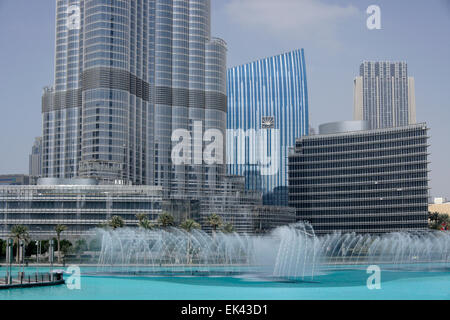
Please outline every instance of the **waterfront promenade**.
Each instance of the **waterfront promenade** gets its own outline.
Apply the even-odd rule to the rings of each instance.
[[[8,279],[8,275],[6,274],[0,277],[0,290],[5,289],[24,288],[33,287],[52,286],[61,285],[65,283],[62,273],[53,273],[53,277],[51,273],[35,273],[31,272],[27,273],[18,272],[16,273],[11,273],[10,279]]]

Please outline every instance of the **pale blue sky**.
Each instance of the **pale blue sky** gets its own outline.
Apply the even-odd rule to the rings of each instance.
[[[358,73],[360,63],[364,60],[399,60],[408,62],[410,75],[416,78],[417,119],[421,122],[427,122],[431,129],[431,195],[450,197],[450,0],[339,0],[212,0],[212,23],[213,35],[225,39],[229,48],[228,65],[233,66],[299,48],[305,48],[308,73],[311,124],[316,127],[323,122],[352,119],[353,79]],[[41,95],[43,87],[53,83],[54,43],[54,0],[0,0],[0,128],[0,173],[26,173],[28,169],[28,156],[35,136],[41,135]],[[373,4],[380,5],[382,12],[382,30],[369,31],[366,27],[366,8]]]

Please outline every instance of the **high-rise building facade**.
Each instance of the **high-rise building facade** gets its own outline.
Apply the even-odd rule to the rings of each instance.
[[[190,132],[199,127],[203,132],[211,128],[219,130],[225,135],[226,125],[226,45],[224,41],[210,37],[210,0],[57,0],[56,55],[55,84],[43,93],[43,177],[68,178],[79,177],[96,178],[105,183],[110,183],[119,180],[127,183],[163,186],[165,193],[183,194],[187,191],[198,195],[206,187],[215,186],[221,175],[225,175],[224,161],[213,165],[193,164],[174,165],[171,158],[173,145],[172,134],[176,129],[184,129]],[[224,146],[218,156],[225,157]],[[200,139],[200,145],[209,143]]]
[[[363,62],[360,67],[360,75],[354,80],[354,120],[364,120],[369,122],[372,129],[404,126],[416,123],[416,114],[415,87],[414,78],[408,76],[408,68],[406,62]]]
[[[33,177],[41,177],[42,175],[42,139],[41,137],[37,137],[33,145],[31,153],[29,156],[29,175]]]
[[[228,106],[227,125],[229,131],[227,141],[228,172],[232,174],[246,176],[246,189],[262,191],[264,195],[264,203],[271,205],[287,205],[287,188],[288,184],[287,163],[289,148],[295,146],[295,139],[308,134],[309,125],[308,118],[308,96],[304,50],[301,49],[229,69],[227,75]],[[261,143],[256,143],[252,138],[265,136],[269,137]],[[264,173],[263,166],[270,164],[274,170]]]
[[[295,148],[289,157],[289,205],[297,209],[297,220],[310,222],[318,234],[338,232],[347,233],[376,233],[426,230],[428,226],[428,130],[426,123],[386,129],[364,130],[369,126],[364,123],[358,127],[354,121],[321,126],[319,135],[304,137],[297,140]]]

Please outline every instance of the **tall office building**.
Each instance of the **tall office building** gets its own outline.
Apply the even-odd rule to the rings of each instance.
[[[287,190],[288,182],[287,163],[289,148],[295,146],[295,139],[308,134],[309,125],[308,116],[308,97],[306,73],[304,50],[301,49],[229,69],[227,75],[228,106],[227,125],[229,132],[227,140],[227,160],[229,174],[246,176],[246,189],[257,190],[264,192],[264,203],[271,205],[287,205]],[[271,166],[273,170],[264,171],[266,165]],[[257,139],[262,137],[267,137],[267,139]]]
[[[369,123],[362,121],[351,121],[326,124],[321,126],[319,135],[304,137],[297,140],[295,148],[289,157],[289,205],[297,209],[297,220],[310,222],[318,234],[338,232],[349,233],[377,233],[427,230],[428,223],[428,129],[425,123],[392,128],[369,130]]]
[[[178,141],[172,142],[172,133],[177,129],[184,129],[192,132],[195,127],[203,131],[214,128],[226,134],[226,43],[220,39],[210,38],[210,0],[57,0],[56,29],[56,57],[55,82],[53,88],[46,88],[43,97],[43,177],[68,178],[78,177],[96,178],[105,183],[121,182],[162,186],[166,194],[183,194],[187,191],[193,194],[200,194],[205,187],[213,188],[225,173],[225,164],[204,165],[197,162],[174,165],[171,156],[173,147]],[[193,140],[204,146],[209,143],[194,135]],[[225,157],[224,149],[218,151],[219,157]]]
[[[32,177],[41,177],[42,173],[42,137],[37,137],[33,145],[31,153],[29,156],[29,175]]]
[[[363,62],[360,67],[360,76],[355,79],[354,84],[354,120],[364,120],[369,122],[372,129],[402,126],[416,123],[416,114],[415,87],[414,78],[408,76],[408,68],[406,62]]]

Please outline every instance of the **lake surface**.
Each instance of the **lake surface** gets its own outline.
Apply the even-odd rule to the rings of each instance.
[[[387,299],[391,300],[404,299],[429,299],[450,300],[450,272],[449,268],[432,269],[424,271],[392,270],[381,271],[381,290],[369,290],[367,286],[367,280],[369,276],[364,268],[355,268],[343,266],[337,269],[327,271],[322,275],[302,281],[282,280],[249,274],[234,276],[133,276],[94,275],[91,268],[81,269],[81,290],[71,290],[65,285],[54,287],[0,290],[0,300],[19,300],[23,299],[42,300],[110,300],[114,299],[127,300],[311,300],[343,300],[350,299],[367,300]],[[5,268],[1,268],[0,273],[4,276]],[[65,280],[69,280],[69,276],[65,276]]]

